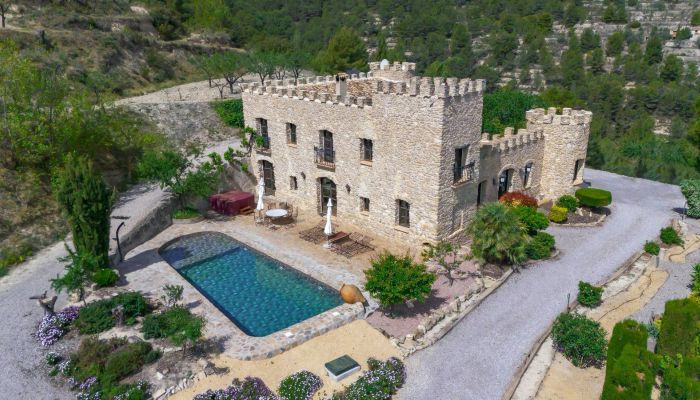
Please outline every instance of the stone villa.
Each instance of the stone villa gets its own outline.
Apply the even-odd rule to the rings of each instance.
[[[330,76],[302,79],[243,85],[244,120],[263,137],[263,146],[257,146],[252,156],[256,176],[264,178],[267,194],[324,215],[329,197],[338,219],[367,229],[367,233],[374,233],[410,242],[436,241],[447,237],[465,226],[480,204],[494,200],[507,191],[523,191],[540,199],[552,199],[573,191],[574,185],[581,183],[591,118],[591,112],[565,108],[559,115],[554,108],[527,111],[527,129],[507,128],[504,135],[491,137],[481,132],[484,81],[415,77],[415,63],[370,63],[370,72],[349,76]]]

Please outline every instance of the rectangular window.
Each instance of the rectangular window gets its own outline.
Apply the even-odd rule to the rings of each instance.
[[[363,212],[369,212],[370,206],[370,198],[360,197],[360,211]]]
[[[297,129],[296,125],[291,123],[287,123],[286,125],[287,135],[287,143],[290,144],[296,144],[297,142]]]
[[[397,200],[397,224],[404,227],[410,227],[410,207],[409,203],[403,200]]]
[[[466,161],[468,152],[468,146],[464,146],[466,147],[455,148],[454,171],[454,183],[459,182],[470,179],[468,168],[470,168],[466,165]]]
[[[361,157],[362,161],[366,161],[371,162],[373,159],[373,141],[369,139],[361,139]]]
[[[263,136],[268,136],[268,122],[267,120],[262,118],[258,118],[257,121],[258,134],[259,134]]]
[[[573,179],[573,181],[576,181],[578,178],[584,160],[580,159],[578,160],[576,160],[575,165]]]
[[[297,182],[297,178],[294,176],[290,176],[290,190],[297,190],[298,186]]]

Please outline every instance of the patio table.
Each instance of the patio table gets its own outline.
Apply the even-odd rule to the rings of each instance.
[[[288,211],[284,209],[271,209],[267,211],[266,211],[265,215],[268,217],[273,218],[279,218],[284,217],[288,215]]]

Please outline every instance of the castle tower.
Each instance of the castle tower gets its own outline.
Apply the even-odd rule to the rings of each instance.
[[[574,193],[574,186],[583,182],[583,170],[585,163],[592,113],[588,111],[564,108],[561,115],[556,115],[556,109],[551,107],[546,111],[542,108],[527,111],[528,130],[532,129],[541,128],[545,139],[540,186],[540,198],[544,200],[555,200],[562,195]]]
[[[416,63],[407,62],[395,62],[392,64],[382,61],[384,62],[370,62],[369,67],[372,77],[394,81],[407,81],[415,76]]]

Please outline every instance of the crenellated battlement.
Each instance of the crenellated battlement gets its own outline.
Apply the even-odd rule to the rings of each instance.
[[[539,108],[526,111],[526,118],[528,123],[535,124],[575,125],[583,125],[591,122],[592,112],[583,110],[573,110],[570,108],[563,108],[561,114],[557,114],[555,107],[551,107],[546,110]]]
[[[498,152],[505,152],[514,151],[519,149],[536,143],[544,139],[543,128],[527,129],[518,129],[517,131],[512,127],[506,127],[504,133],[505,134],[490,138],[488,133],[483,134],[480,143],[483,147],[491,147],[492,150]]]
[[[380,71],[384,70],[389,71],[414,71],[415,73],[416,68],[416,64],[411,62],[399,62],[397,61],[392,64],[384,64],[383,66],[381,62],[370,62],[369,67],[370,71]]]
[[[258,83],[244,84],[242,87],[243,92],[252,94],[263,95],[306,101],[313,101],[319,103],[334,104],[361,108],[373,105],[371,97],[361,96],[354,96],[350,94],[341,95],[318,89],[317,85],[328,81],[315,80],[310,83],[300,78],[298,83],[295,87],[291,79],[291,85],[287,86],[278,81],[274,84],[262,86]],[[335,78],[332,82],[335,83]]]
[[[485,86],[484,80],[480,79],[474,80],[468,79],[446,78],[415,77],[406,82],[395,82],[376,79],[372,81],[372,92],[379,94],[391,94],[424,97],[431,97],[436,96],[440,98],[456,97],[468,95],[471,93],[482,93]]]

